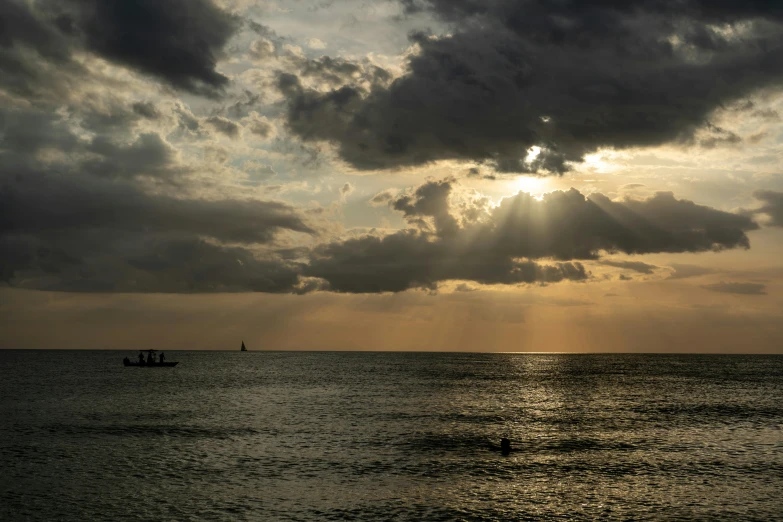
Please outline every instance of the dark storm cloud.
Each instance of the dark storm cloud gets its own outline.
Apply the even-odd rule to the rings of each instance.
[[[139,181],[145,178],[176,185],[187,179],[190,172],[179,160],[177,151],[156,133],[145,133],[127,140],[125,132],[99,134],[91,138],[76,134],[62,115],[37,111],[0,110],[0,281],[28,288],[73,291],[266,291],[270,292],[297,291],[299,267],[295,261],[274,255],[275,238],[282,230],[311,234],[315,233],[295,208],[275,201],[186,199],[144,192]],[[115,110],[81,119],[88,131],[113,129],[129,114],[142,118],[135,110]]]
[[[748,217],[717,210],[685,200],[678,200],[669,192],[659,192],[650,198],[613,201],[600,193],[586,197],[573,188],[568,191],[557,191],[544,195],[541,200],[522,192],[502,200],[497,207],[488,211],[488,220],[479,220],[474,226],[480,230],[474,243],[487,242],[513,256],[533,258],[552,257],[563,260],[596,258],[600,251],[634,254],[661,252],[692,252],[750,247],[745,231],[758,229],[757,225]],[[416,209],[418,215],[436,217],[435,224],[444,223],[443,227],[437,229],[439,234],[447,233],[453,225],[442,213],[446,211],[444,189],[451,190],[453,180],[425,183],[411,195],[402,196],[391,204],[399,210]]]
[[[128,265],[150,276],[152,291],[184,292],[233,291],[245,291],[278,293],[283,292],[295,292],[299,279],[299,265],[274,257],[267,259],[260,259],[247,249],[214,245],[201,240],[191,239],[165,242],[151,246],[147,251],[128,259]]]
[[[246,248],[213,244],[198,238],[173,238],[151,234],[142,237],[106,233],[86,240],[72,237],[64,241],[54,238],[44,240],[27,236],[0,236],[0,253],[5,254],[0,262],[0,275],[3,281],[14,286],[32,289],[77,292],[222,292],[245,291],[274,292],[301,292],[298,264],[272,255],[262,259]],[[79,255],[75,256],[65,251],[75,249],[78,244]]]
[[[124,137],[132,129],[125,127],[141,116],[132,111],[120,108],[109,113],[99,114],[87,110],[80,114],[82,127],[96,135],[90,139],[78,136],[65,120],[59,115],[37,111],[17,110],[0,110],[0,157],[6,174],[11,174],[16,169],[43,171],[88,173],[103,178],[121,178],[148,177],[172,182],[189,171],[179,163],[176,151],[157,133],[146,133],[136,136],[129,144]],[[71,160],[43,165],[38,162],[37,155],[43,151],[58,151],[60,156]]]
[[[0,107],[0,154],[3,154],[3,167],[7,170],[12,162],[33,161],[36,153],[47,148],[57,149],[65,153],[71,153],[83,147],[85,142],[77,137],[59,115],[31,110],[5,110]]]
[[[459,257],[451,243],[431,239],[428,235],[413,231],[405,231],[380,238],[371,236],[320,246],[312,252],[310,262],[304,269],[304,274],[326,280],[329,284],[328,288],[336,292],[367,293],[398,292],[417,287],[433,288],[438,282],[453,279],[474,281],[485,284],[508,284],[545,282],[558,282],[565,279],[582,280],[588,278],[584,268],[580,263],[559,263],[552,265],[543,265],[530,261],[518,261],[502,255],[477,251],[463,253]]]
[[[173,233],[208,236],[221,241],[248,243],[269,243],[281,228],[306,233],[313,232],[292,207],[283,203],[254,201],[178,199],[166,196],[145,194],[131,184],[100,180],[72,173],[67,175],[49,175],[26,171],[22,176],[2,176],[0,195],[0,233],[9,234],[85,233],[91,230],[116,230],[128,232],[162,231]]]
[[[22,175],[0,177],[0,276],[15,285],[14,275],[23,287],[72,291],[295,291],[299,269],[295,263],[269,253],[267,258],[259,258],[248,248],[215,243],[270,244],[282,229],[308,233],[314,233],[291,206],[276,202],[221,200],[187,200],[143,193],[132,184],[76,175],[48,175],[25,171]],[[213,238],[210,243],[201,238]]]
[[[128,105],[108,97],[102,100],[85,99],[80,104],[67,106],[67,114],[73,119],[79,121],[79,126],[98,136],[102,136],[126,134],[133,132],[138,121],[148,118],[140,112],[150,108],[139,104]]]
[[[757,283],[722,282],[721,282],[712,284],[702,285],[702,288],[710,291],[717,292],[744,295],[766,295],[766,285]]]
[[[157,78],[177,88],[201,94],[216,95],[228,84],[228,78],[214,70],[225,44],[239,26],[237,19],[217,6],[210,0],[168,0],[164,2],[153,0],[39,0],[29,3],[22,0],[9,0],[0,5],[0,66],[5,74],[0,84],[19,94],[30,96],[46,88],[53,78],[42,71],[50,68],[78,67],[70,57],[78,50],[85,49],[114,62]]]
[[[612,201],[599,193],[587,198],[575,190],[547,194],[540,201],[523,192],[505,199],[494,209],[479,203],[483,217],[469,219],[453,215],[449,200],[455,181],[448,179],[427,183],[399,197],[383,196],[391,207],[401,212],[415,228],[382,237],[368,236],[322,245],[314,250],[304,273],[327,281],[331,290],[341,292],[396,292],[417,287],[433,288],[439,282],[451,279],[467,280],[487,284],[547,283],[565,280],[583,280],[589,277],[579,260],[596,259],[606,252],[633,254],[660,252],[693,252],[750,247],[745,232],[758,226],[747,217],[720,211],[675,198],[669,193],[659,193],[649,199]],[[644,263],[606,261],[610,265],[646,273],[656,267]],[[533,260],[552,258],[560,262],[545,266]],[[471,210],[463,205],[461,211]]]
[[[289,103],[288,122],[291,130],[306,140],[325,140],[336,144],[342,157],[359,170],[411,166],[442,159],[483,161],[502,171],[566,171],[569,161],[580,162],[585,154],[602,147],[652,146],[670,142],[693,143],[696,129],[710,131],[702,146],[737,143],[741,138],[710,124],[711,113],[760,89],[775,86],[783,79],[783,18],[777,2],[644,1],[608,2],[524,0],[470,1],[435,0],[430,2],[406,2],[410,11],[426,9],[453,25],[454,33],[444,36],[411,35],[421,51],[410,56],[406,74],[388,85],[375,84],[369,93],[347,84],[324,93],[306,87],[296,76],[281,74],[278,83]],[[543,147],[534,161],[525,161],[530,146]]]
[[[750,211],[751,214],[765,214],[770,217],[769,226],[783,227],[783,192],[779,192],[768,190],[761,190],[754,193],[754,197],[761,201],[763,204],[760,208]]]
[[[23,0],[7,0],[0,3],[0,88],[20,96],[34,98],[48,95],[53,96],[62,96],[68,89],[66,82],[67,72],[77,73],[81,68],[71,60],[68,41],[57,26],[37,17]],[[55,79],[58,83],[50,83]],[[54,67],[53,71],[46,70]]]
[[[43,56],[60,61],[69,59],[67,47],[63,45],[62,28],[55,24],[49,24],[35,16],[29,7],[28,3],[23,0],[8,0],[0,4],[0,22],[2,29],[0,33],[0,48],[9,49],[19,45],[31,48]]]
[[[77,32],[81,34],[87,48],[104,57],[161,79],[176,87],[195,92],[212,93],[226,85],[229,79],[215,71],[216,64],[228,39],[238,27],[238,20],[218,7],[210,0],[123,0],[117,1],[81,0],[70,2],[62,17],[71,16]]]
[[[594,194],[587,198],[574,189],[546,194],[541,201],[523,192],[502,200],[501,204],[490,212],[490,225],[482,224],[476,225],[487,229],[480,236],[479,241],[488,241],[512,255],[534,258],[551,257],[564,260],[596,258],[601,251],[634,254],[661,252],[693,252],[750,247],[745,231],[757,229],[757,225],[747,217],[720,211],[685,200],[678,200],[669,192],[660,192],[649,198],[640,200],[628,198],[615,202],[600,194]]]
[[[79,291],[236,291],[305,292],[319,290],[352,293],[400,292],[412,288],[434,289],[443,281],[460,280],[486,284],[542,284],[589,279],[589,274],[579,260],[598,258],[605,253],[692,252],[749,246],[744,231],[756,228],[749,218],[699,206],[664,193],[645,200],[611,201],[599,194],[586,198],[575,190],[548,194],[540,201],[522,193],[504,200],[495,209],[479,201],[474,204],[480,216],[465,217],[474,210],[467,204],[449,204],[454,180],[432,181],[399,196],[388,198],[387,204],[401,212],[414,227],[379,238],[371,235],[328,243],[290,255],[275,251],[273,241],[280,230],[314,233],[295,209],[277,202],[185,200],[143,193],[131,183],[71,173],[56,175],[28,171],[4,177],[0,194],[0,275],[7,281],[27,287]],[[652,264],[606,261],[608,265],[640,271],[652,270]],[[249,249],[255,244],[268,244],[262,257]],[[225,243],[248,244],[239,248]]]
[[[131,178],[137,176],[146,176],[162,179],[170,179],[185,172],[185,168],[177,165],[176,151],[157,134],[153,133],[142,134],[132,143],[128,145],[119,145],[103,137],[99,136],[93,139],[85,149],[91,152],[100,155],[100,159],[88,160],[82,164],[82,171],[105,177],[120,177]]]
[[[34,237],[26,235],[5,235],[0,233],[0,282],[10,283],[18,271],[25,270],[46,274],[60,274],[65,268],[81,267],[81,259],[72,256],[57,247],[46,247]]]

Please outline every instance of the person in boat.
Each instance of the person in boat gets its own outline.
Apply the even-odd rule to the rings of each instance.
[[[140,351],[138,356],[139,362],[140,365],[144,365],[145,361],[143,352]]]
[[[130,362],[129,358],[126,355],[123,360],[124,365],[128,365]]]
[[[159,360],[160,364],[163,364],[164,362],[165,357],[162,351],[159,355]]]

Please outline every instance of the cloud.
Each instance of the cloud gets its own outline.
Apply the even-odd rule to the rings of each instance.
[[[308,72],[280,74],[279,87],[287,99],[289,128],[304,139],[333,142],[342,158],[357,169],[367,170],[416,166],[439,160],[460,160],[486,163],[499,171],[562,173],[589,153],[603,147],[619,148],[698,143],[698,131],[709,131],[700,144],[711,147],[739,142],[739,137],[710,123],[713,111],[765,87],[778,85],[783,77],[783,22],[776,4],[697,1],[567,3],[544,0],[476,2],[472,0],[404,1],[409,15],[425,10],[449,24],[453,31],[440,37],[420,33],[410,36],[417,49],[409,54],[405,74],[389,84],[371,82],[369,86],[341,83],[326,92],[304,85]],[[538,145],[542,152],[532,161],[526,161],[528,148]],[[347,70],[351,65],[343,61],[341,67]]]
[[[78,71],[80,67],[73,56],[83,51],[88,51],[113,62],[158,79],[177,88],[199,94],[215,96],[228,84],[228,78],[214,70],[226,43],[239,26],[238,20],[209,0],[171,0],[164,2],[148,0],[106,2],[102,0],[41,0],[35,3],[12,0],[0,6],[0,19],[4,20],[4,32],[0,46],[0,59],[7,79],[1,82],[20,94],[29,95],[44,90],[63,67]]]
[[[146,193],[125,179],[103,178],[71,172],[65,174],[41,173],[31,169],[0,176],[0,274],[6,282],[27,288],[72,291],[280,291],[295,291],[299,269],[295,262],[280,258],[271,247],[279,233],[284,230],[310,234],[315,233],[292,206],[274,201],[182,199]]]
[[[269,243],[277,231],[283,228],[304,233],[313,232],[292,207],[284,203],[262,201],[179,199],[167,196],[147,194],[130,184],[92,179],[74,174],[66,176],[50,175],[28,172],[23,176],[1,178],[0,202],[3,209],[0,221],[0,232],[15,234],[72,233],[87,233],[91,230],[118,230],[141,233],[151,231],[208,236],[221,241],[248,243]]]
[[[156,108],[154,104],[150,102],[137,102],[132,104],[132,108],[135,113],[145,118],[152,120],[158,119],[160,116],[160,112]]]
[[[0,17],[3,29],[0,38],[0,68],[4,72],[0,77],[0,86],[12,93],[31,99],[47,96],[60,97],[66,95],[68,88],[67,73],[78,74],[83,69],[71,59],[70,48],[66,35],[54,24],[47,23],[32,12],[29,4],[19,0],[0,2]],[[61,83],[50,85],[51,80],[62,80]]]
[[[263,139],[268,139],[274,137],[276,133],[276,130],[273,124],[264,116],[259,115],[257,112],[253,111],[242,121],[245,128],[255,135]]]
[[[327,242],[300,254],[296,261],[280,258],[276,239],[287,233],[317,234],[300,210],[281,202],[248,200],[231,197],[193,198],[185,190],[175,196],[149,192],[155,188],[185,185],[195,174],[179,159],[179,152],[157,132],[117,131],[144,118],[130,103],[76,121],[57,113],[17,110],[3,111],[4,145],[0,157],[5,169],[0,176],[0,233],[6,245],[17,245],[17,255],[8,255],[0,271],[6,280],[46,288],[131,288],[130,280],[148,290],[175,288],[172,264],[165,264],[165,281],[149,274],[151,257],[173,258],[183,244],[193,245],[194,252],[213,252],[204,259],[244,259],[245,266],[267,266],[250,262],[250,258],[267,261],[287,275],[293,270],[319,285],[289,286],[292,292],[328,288],[338,292],[397,292],[412,288],[434,288],[443,281],[456,280],[486,284],[540,284],[586,280],[590,275],[580,261],[599,259],[608,253],[696,252],[749,247],[746,232],[758,227],[748,216],[723,212],[663,193],[644,199],[612,200],[598,193],[587,197],[575,190],[552,192],[539,200],[522,193],[503,199],[494,207],[488,198],[458,189],[455,178],[432,180],[403,192],[384,191],[373,198],[374,204],[385,204],[402,215],[410,228],[383,237],[355,234],[351,240]],[[178,106],[161,117],[173,120],[190,117],[190,112]],[[217,161],[226,161],[230,152],[215,146],[204,149]],[[211,117],[210,124],[234,123],[222,117]],[[220,288],[217,276],[201,288]],[[268,167],[259,167],[258,176],[274,174]],[[339,189],[342,198],[352,190],[351,183]],[[223,268],[212,265],[212,273],[223,274]],[[644,270],[643,263],[623,267]],[[255,165],[247,159],[248,171]]]
[[[349,59],[324,56],[314,59],[307,59],[299,47],[284,46],[287,50],[286,60],[290,65],[290,73],[281,73],[278,79],[279,87],[287,91],[293,92],[297,87],[301,89],[303,84],[319,88],[324,85],[333,88],[345,87],[347,91],[355,89],[363,93],[365,88],[370,85],[379,86],[387,86],[392,79],[391,73],[367,60],[353,61]]]
[[[347,182],[342,186],[340,187],[339,191],[340,195],[343,200],[349,196],[355,189],[355,187],[348,182]]]
[[[326,43],[317,38],[312,38],[307,41],[307,46],[311,49],[318,50],[325,49],[326,47]]]
[[[723,145],[739,144],[742,140],[739,136],[732,132],[715,126],[711,124],[707,124],[706,136],[705,136],[699,140],[699,145],[704,148],[711,149]]]
[[[318,246],[312,253],[309,264],[304,267],[304,274],[327,281],[329,290],[337,292],[362,293],[398,292],[417,287],[434,288],[438,282],[449,280],[469,280],[485,284],[549,283],[567,280],[585,280],[588,274],[580,263],[558,263],[551,265],[543,265],[530,261],[517,261],[505,256],[471,251],[462,257],[457,257],[449,244],[431,240],[427,235],[411,231],[404,231],[381,238],[371,236]]]
[[[392,189],[388,189],[378,193],[371,198],[369,202],[371,206],[382,206],[386,205],[395,198],[395,193]]]
[[[86,148],[89,152],[99,155],[97,159],[87,160],[81,164],[82,170],[99,176],[112,177],[123,177],[146,176],[162,179],[172,178],[183,172],[184,168],[178,165],[177,152],[156,133],[146,133],[141,135],[130,145],[118,144],[102,136],[95,137]]]
[[[325,280],[332,291],[360,293],[397,292],[416,287],[433,288],[440,282],[454,279],[490,284],[551,283],[566,280],[581,281],[590,277],[579,260],[598,258],[606,252],[640,253],[715,251],[730,248],[747,248],[749,244],[745,231],[758,228],[749,218],[675,199],[671,193],[659,193],[648,199],[613,201],[598,193],[587,198],[575,190],[549,193],[540,201],[525,193],[506,198],[495,208],[481,207],[481,219],[462,219],[458,208],[449,203],[455,180],[449,179],[428,182],[398,197],[383,197],[392,208],[402,213],[413,228],[381,237],[371,235],[320,245],[314,249],[303,273]],[[644,272],[656,267],[642,263],[607,261],[612,264]],[[538,259],[555,259],[554,264],[541,264]]]
[[[228,39],[238,27],[238,21],[209,0],[170,0],[162,3],[152,0],[140,0],[132,2],[107,2],[100,0],[67,2],[67,10],[60,17],[71,16],[76,31],[82,38],[86,47],[104,57],[158,78],[176,87],[199,93],[211,93],[226,86],[229,78],[215,71],[216,64]]]
[[[189,169],[181,164],[178,152],[157,133],[149,132],[133,136],[132,127],[135,120],[142,117],[134,110],[114,107],[110,112],[98,113],[85,110],[80,113],[81,133],[74,129],[71,121],[61,115],[27,110],[0,110],[0,121],[3,125],[3,147],[0,151],[0,157],[8,175],[15,170],[74,172],[106,178],[130,178],[144,177],[171,182],[187,173]],[[49,156],[55,160],[41,160]]]
[[[766,285],[757,283],[724,282],[702,285],[700,286],[708,291],[744,295],[766,295]]]
[[[304,186],[299,174],[320,176],[322,165],[295,165],[291,157],[319,160],[320,141],[332,141],[344,159],[357,168],[395,168],[448,158],[469,161],[452,171],[493,178],[493,170],[562,171],[595,146],[638,146],[669,141],[691,143],[716,138],[716,147],[735,138],[708,121],[712,108],[768,84],[777,73],[777,46],[768,45],[763,65],[756,58],[777,33],[777,19],[735,24],[716,34],[712,14],[677,7],[670,26],[645,3],[635,11],[604,2],[561,13],[557,3],[521,2],[541,24],[520,29],[506,13],[519,14],[514,3],[419,3],[449,25],[449,35],[412,34],[413,47],[402,57],[370,55],[363,60],[322,56],[283,43],[306,42],[310,35],[284,39],[257,25],[233,40],[239,20],[211,0],[112,2],[93,0],[11,0],[0,5],[4,29],[0,37],[0,100],[0,165],[0,278],[17,286],[62,290],[144,291],[396,292],[411,288],[436,289],[444,280],[471,287],[481,284],[546,284],[590,279],[583,262],[616,253],[697,252],[749,247],[747,232],[756,228],[751,215],[734,215],[660,193],[646,199],[617,199],[562,190],[538,200],[521,193],[497,202],[459,186],[454,178],[429,181],[406,190],[382,190],[369,203],[388,207],[408,228],[389,234],[388,213],[363,209],[384,224],[381,231],[356,227],[337,240],[342,210],[327,200],[384,188],[362,177],[321,192],[318,184]],[[688,20],[714,37],[714,48],[701,41],[681,48]],[[252,198],[254,194],[289,195],[297,201],[315,200],[310,209]],[[605,260],[606,265],[647,274],[657,268],[644,262]],[[605,35],[591,27],[593,15],[616,14]],[[653,73],[653,61],[672,89],[689,88],[686,94],[668,92]],[[774,217],[772,192],[767,192],[760,212]],[[698,110],[664,108],[663,99],[677,107],[693,97]],[[247,59],[270,60],[268,70],[249,69]],[[284,98],[263,92],[273,77]],[[528,146],[542,147],[535,161],[526,161]],[[706,94],[695,70],[714,81]],[[233,59],[220,64],[228,41]],[[229,89],[228,73],[242,83]],[[320,33],[336,49],[344,44]],[[226,98],[192,100],[191,94]],[[284,123],[292,134],[276,131]],[[558,23],[569,27],[557,36]]]
[[[565,260],[576,259],[596,259],[601,252],[621,252],[627,254],[638,254],[658,252],[685,252],[716,251],[729,248],[749,248],[749,241],[745,232],[759,227],[749,218],[717,210],[685,200],[677,200],[670,192],[660,192],[646,199],[626,199],[614,201],[599,193],[586,197],[574,189],[546,194],[540,201],[524,192],[502,200],[499,206],[490,212],[490,224],[478,225],[482,230],[477,241],[492,241],[496,246],[516,256],[533,258],[548,257]]]
[[[152,188],[185,186],[192,171],[181,162],[180,153],[157,132],[134,133],[139,119],[172,119],[172,115],[146,103],[126,104],[100,99],[69,107],[68,113],[30,110],[0,110],[2,133],[0,184],[0,281],[24,288],[70,291],[115,292],[189,292],[232,291],[301,292],[299,261],[279,253],[276,240],[283,233],[316,234],[297,209],[282,202],[221,197],[200,200],[179,189],[174,196],[147,191]],[[216,158],[227,157],[227,151],[212,147]]]
[[[74,249],[73,242],[57,244],[46,243],[21,236],[0,236],[0,253],[13,255],[0,261],[0,276],[13,286],[32,289],[77,292],[164,292],[172,293],[253,291],[279,293],[298,293],[300,288],[298,264],[274,255],[260,256],[246,248],[214,244],[194,237],[172,238],[150,235],[130,237],[122,234],[119,239],[108,235],[100,237],[100,246],[81,242],[78,257],[71,256],[64,249]]]
[[[457,220],[452,216],[449,210],[450,205],[449,200],[454,180],[449,178],[440,181],[424,183],[412,193],[398,197],[391,205],[393,209],[401,212],[410,223],[420,225],[429,228],[421,217],[432,217],[434,228],[440,235],[453,235],[458,229]]]
[[[186,239],[151,245],[149,249],[128,259],[127,264],[141,272],[149,279],[147,288],[137,286],[138,290],[176,292],[252,291],[257,292],[285,293],[295,292],[299,283],[299,267],[295,264],[273,256],[267,259],[260,258],[247,249],[210,244],[202,240]]]
[[[652,274],[655,270],[661,268],[657,266],[637,261],[624,261],[602,260],[598,264],[631,270],[643,274]]]
[[[783,192],[777,192],[769,190],[762,190],[754,192],[753,196],[763,202],[763,205],[759,208],[749,211],[750,214],[764,214],[768,215],[770,219],[768,225],[778,227],[783,227]]]
[[[316,234],[297,209],[283,202],[228,198],[198,199],[178,189],[175,196],[148,192],[151,188],[183,187],[192,171],[181,163],[178,151],[155,131],[134,135],[133,124],[151,114],[149,106],[117,105],[103,111],[82,109],[77,120],[61,113],[26,110],[0,110],[3,134],[0,156],[0,280],[24,288],[72,291],[192,292],[197,291],[242,291],[299,292],[299,262],[277,253],[276,239],[283,233]]]
[[[206,119],[206,122],[210,124],[219,132],[235,140],[239,135],[239,127],[237,124],[230,120],[221,116],[213,116]]]
[[[248,56],[253,60],[257,62],[262,62],[276,55],[276,49],[274,43],[265,38],[258,38],[251,43],[248,50]]]

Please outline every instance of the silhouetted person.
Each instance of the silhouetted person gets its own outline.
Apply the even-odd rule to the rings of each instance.
[[[163,353],[161,352],[159,355],[159,362],[162,364],[164,361],[165,357]]]
[[[130,362],[129,358],[127,356],[125,357],[124,357],[123,361],[124,365],[128,365]]]
[[[147,360],[147,364],[151,365],[154,364],[154,360],[153,357],[152,352],[148,352]]]
[[[143,352],[140,351],[138,358],[139,359],[139,363],[140,365],[144,365],[144,356]]]
[[[512,451],[511,444],[510,440],[506,438],[502,438],[501,441],[501,453],[504,455],[508,455]]]

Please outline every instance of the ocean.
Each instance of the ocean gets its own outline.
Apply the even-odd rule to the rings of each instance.
[[[167,361],[180,361],[176,368],[123,368],[121,360],[136,353],[111,351],[0,351],[0,520],[178,520],[783,520],[783,356],[677,355],[268,352],[166,352]],[[507,436],[516,450],[507,456],[488,448]]]

